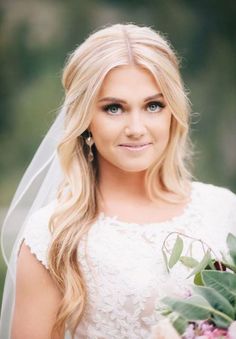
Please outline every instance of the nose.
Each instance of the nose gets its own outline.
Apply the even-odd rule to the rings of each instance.
[[[125,128],[125,132],[126,136],[131,137],[138,138],[145,134],[146,130],[145,123],[142,116],[140,112],[131,112],[128,118],[127,124]]]

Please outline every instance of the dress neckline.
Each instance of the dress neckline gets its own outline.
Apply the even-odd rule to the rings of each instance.
[[[145,223],[131,222],[126,221],[122,220],[116,215],[110,216],[103,212],[100,212],[98,218],[99,221],[103,221],[117,225],[125,227],[141,227],[146,226],[144,227],[151,226],[156,226],[158,225],[163,226],[174,223],[185,218],[191,212],[194,204],[196,193],[197,182],[191,182],[191,190],[189,202],[187,203],[182,212],[182,213],[162,221],[150,222]]]

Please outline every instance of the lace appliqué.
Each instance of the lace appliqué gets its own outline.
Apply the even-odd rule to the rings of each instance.
[[[152,326],[155,326],[159,318],[156,308],[160,305],[161,298],[167,294],[184,295],[188,293],[190,281],[185,280],[189,272],[183,265],[178,264],[171,270],[171,274],[167,273],[162,256],[161,247],[164,240],[170,232],[180,232],[203,240],[220,253],[224,248],[226,235],[230,231],[236,231],[236,196],[226,189],[200,183],[193,183],[192,199],[183,214],[168,221],[160,223],[146,224],[128,223],[119,221],[116,217],[108,217],[101,214],[98,219],[91,227],[88,234],[84,235],[78,247],[78,258],[87,289],[87,300],[84,314],[77,330],[77,338],[84,339],[131,339],[150,338]],[[47,267],[47,251],[50,241],[50,234],[48,228],[49,212],[44,210],[41,215],[33,219],[35,223],[27,228],[24,235],[25,242],[40,261]]]
[[[88,234],[81,243],[78,250],[79,259],[88,287],[88,298],[85,315],[78,329],[78,337],[91,339],[108,338],[147,339],[150,335],[152,326],[156,325],[159,318],[155,310],[159,301],[164,295],[172,293],[181,295],[186,291],[183,287],[185,278],[187,274],[186,270],[179,270],[171,276],[167,273],[163,260],[161,249],[162,244],[167,234],[173,230],[174,219],[168,223],[142,225],[119,222],[116,218],[105,217],[102,213],[97,222],[93,225]],[[200,223],[191,215],[191,226],[188,221],[175,225],[176,228],[187,229],[189,233],[195,225]],[[188,211],[189,218],[192,211]]]

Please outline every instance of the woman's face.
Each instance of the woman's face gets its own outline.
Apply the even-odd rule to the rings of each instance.
[[[152,75],[146,70],[136,66],[122,66],[111,70],[105,78],[93,108],[94,115],[90,125],[90,129],[98,152],[98,164],[103,167],[107,165],[115,167],[128,172],[138,172],[147,170],[150,166],[160,158],[166,147],[169,139],[171,119],[171,113],[165,102],[162,94]]]

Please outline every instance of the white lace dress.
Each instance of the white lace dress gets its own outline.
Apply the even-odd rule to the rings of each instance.
[[[236,195],[227,189],[205,184],[198,182],[192,182],[191,200],[182,215],[160,223],[139,224],[119,221],[116,217],[108,217],[101,213],[97,220],[91,227],[87,236],[84,236],[78,248],[78,256],[86,283],[88,295],[85,313],[77,330],[77,338],[82,339],[131,339],[150,338],[152,325],[156,325],[158,318],[156,308],[164,295],[170,293],[186,293],[189,280],[185,279],[189,272],[181,264],[177,264],[170,273],[167,273],[162,254],[161,247],[166,236],[171,232],[175,231],[204,240],[217,253],[226,250],[225,240],[228,232],[236,233]],[[50,241],[50,233],[48,229],[48,221],[54,206],[54,202],[33,214],[25,230],[24,235],[25,242],[43,265],[47,268],[47,251]],[[204,255],[199,252],[199,256]]]

